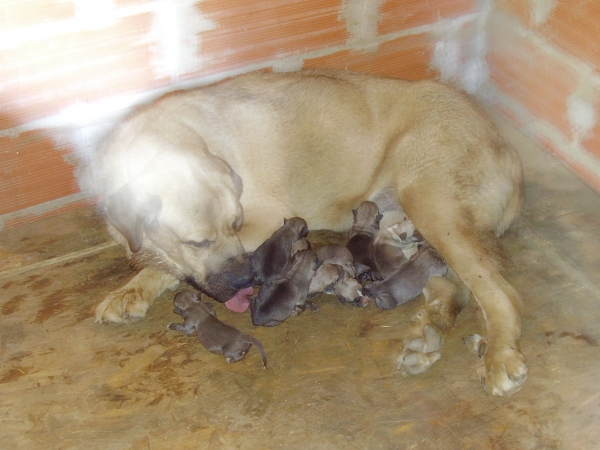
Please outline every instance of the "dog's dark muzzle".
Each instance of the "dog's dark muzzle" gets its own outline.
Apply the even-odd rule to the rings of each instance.
[[[229,259],[217,270],[209,273],[204,281],[194,280],[186,280],[192,285],[210,297],[222,303],[230,299],[240,290],[248,287],[252,285],[253,277],[253,273],[250,259],[246,253]]]

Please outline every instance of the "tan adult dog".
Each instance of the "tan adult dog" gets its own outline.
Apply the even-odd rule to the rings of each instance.
[[[114,236],[127,247],[133,266],[142,269],[129,283],[108,295],[96,310],[96,320],[119,322],[144,316],[153,299],[186,278],[215,300],[224,301],[249,284],[250,270],[247,258],[238,257],[245,251],[252,251],[278,228],[283,217],[303,216],[310,229],[348,230],[352,223],[351,209],[369,198],[377,203],[383,213],[386,196],[396,196],[408,216],[429,243],[435,247],[459,277],[435,277],[425,308],[431,303],[438,308],[425,323],[431,323],[444,333],[466,300],[464,282],[481,306],[487,325],[486,350],[479,374],[483,384],[496,396],[518,391],[528,375],[519,347],[521,302],[517,293],[502,277],[493,256],[496,240],[517,217],[523,205],[522,170],[518,155],[509,147],[492,123],[461,94],[440,83],[429,81],[412,82],[344,72],[301,72],[289,74],[250,74],[204,88],[171,94],[140,110],[122,124],[106,144],[100,157],[109,228]]]

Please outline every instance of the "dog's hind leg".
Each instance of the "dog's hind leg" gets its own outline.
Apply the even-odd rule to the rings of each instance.
[[[482,310],[487,330],[487,344],[484,357],[484,365],[477,371],[482,385],[494,395],[511,395],[520,390],[527,377],[527,368],[519,348],[522,304],[519,295],[500,273],[493,255],[496,230],[505,228],[508,219],[502,218],[501,208],[493,209],[498,206],[499,198],[490,198],[471,192],[450,192],[435,188],[435,184],[422,180],[413,184],[403,194],[401,201],[409,217],[427,240],[441,255],[470,290]]]
[[[397,361],[397,367],[404,376],[423,372],[439,359],[443,343],[443,337],[451,328],[454,324],[457,316],[469,301],[470,291],[451,269],[445,277],[431,277],[423,291],[426,303],[412,317],[412,325],[403,341],[403,346]]]
[[[144,268],[122,287],[108,294],[102,302],[96,307],[95,318],[96,323],[108,322],[121,323],[127,323],[144,317],[148,308],[154,303],[155,299],[168,289],[175,289],[179,284],[179,279],[167,273],[150,268]]]

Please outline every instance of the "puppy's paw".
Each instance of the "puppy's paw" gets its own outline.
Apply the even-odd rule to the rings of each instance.
[[[487,339],[477,334],[473,334],[463,338],[463,342],[473,349],[477,353],[479,358],[482,359],[485,355],[487,347]]]
[[[520,390],[527,378],[528,371],[524,361],[523,355],[518,351],[511,348],[500,351],[492,351],[489,347],[484,357],[484,363],[478,370],[478,376],[483,387],[489,392],[497,396],[511,396]]]

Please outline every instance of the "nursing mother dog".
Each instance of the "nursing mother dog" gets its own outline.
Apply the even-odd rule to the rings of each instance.
[[[472,292],[486,320],[486,339],[481,341],[482,365],[477,372],[484,387],[495,395],[511,395],[520,389],[528,374],[519,346],[522,307],[519,295],[498,271],[496,240],[518,216],[523,206],[522,166],[518,157],[487,118],[461,94],[440,83],[429,81],[407,81],[346,72],[323,71],[280,74],[248,74],[207,87],[170,94],[143,108],[122,123],[102,147],[99,158],[108,227],[113,236],[126,247],[132,266],[140,270],[126,285],[111,292],[96,309],[96,322],[122,322],[142,318],[157,296],[185,280],[221,303],[247,294],[252,279],[250,261],[243,253],[254,250],[281,225],[283,218],[302,217],[311,229],[348,230],[352,224],[351,210],[367,199],[375,202],[382,213],[401,206],[423,236],[441,254],[451,268],[446,277],[433,277],[424,290],[427,304],[421,309],[422,329],[410,332],[409,339],[425,341],[424,328],[433,326],[438,334],[447,332]],[[408,343],[403,353],[416,351],[420,346]]]

